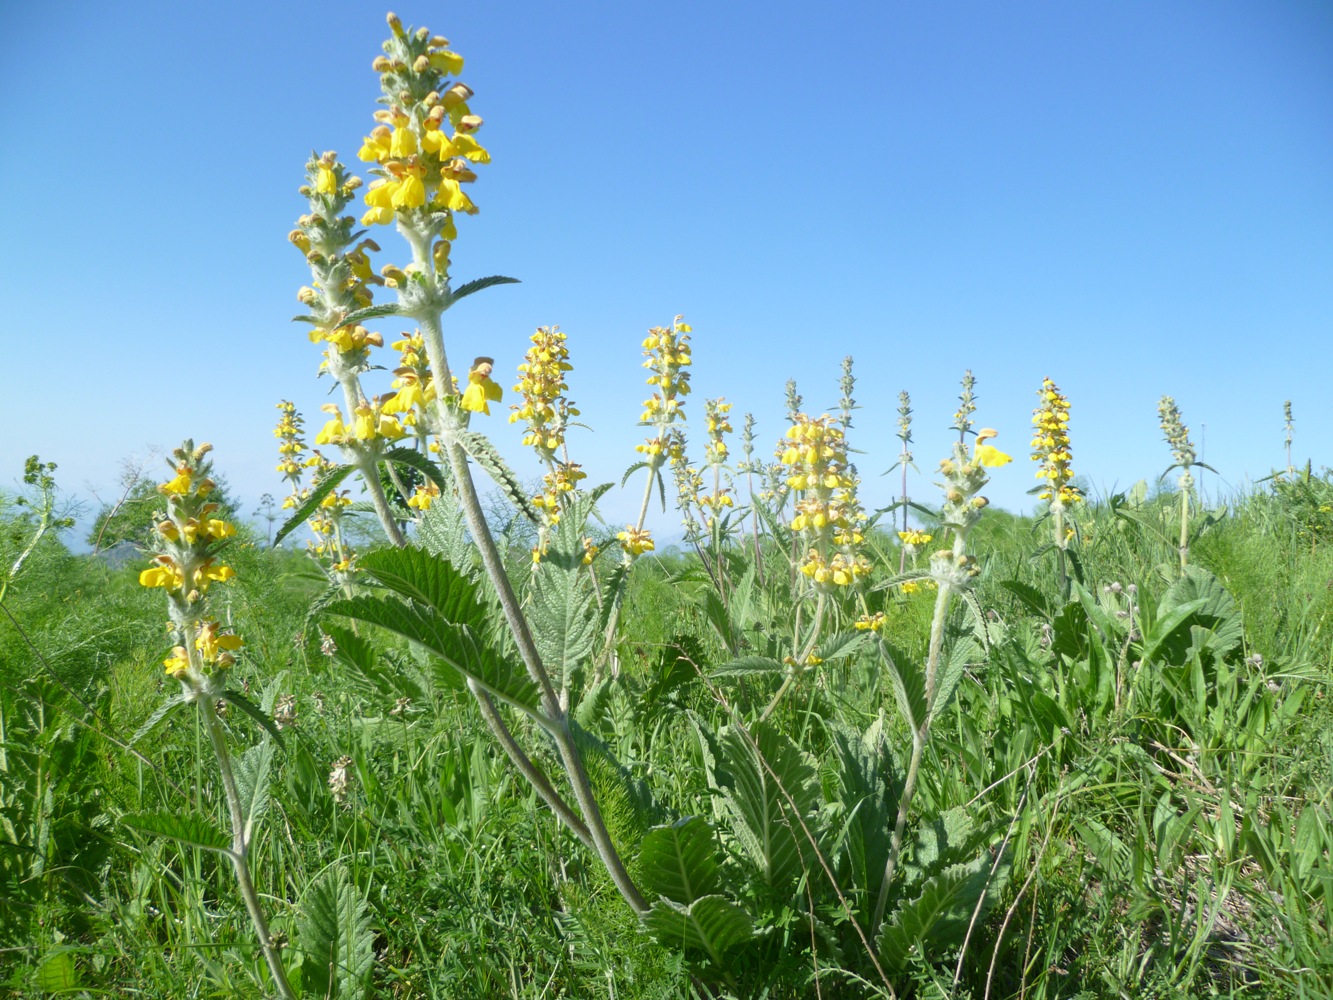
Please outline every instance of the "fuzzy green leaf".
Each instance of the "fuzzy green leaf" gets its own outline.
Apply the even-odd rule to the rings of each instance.
[[[447,622],[482,630],[486,624],[485,607],[479,603],[477,587],[457,570],[452,563],[417,546],[409,545],[401,548],[390,547],[378,549],[363,555],[357,564],[381,586],[406,599],[429,607]]]
[[[457,289],[451,292],[449,300],[450,305],[460,300],[486,288],[498,285],[514,283],[521,283],[520,279],[496,275],[473,280],[464,284]]]
[[[721,739],[726,773],[722,794],[733,835],[766,884],[778,892],[786,890],[801,873],[809,843],[790,805],[793,800],[806,826],[816,833],[820,792],[815,770],[808,756],[780,730],[766,722],[752,726],[750,740],[739,729],[731,728]]]
[[[255,826],[267,811],[270,799],[269,775],[272,759],[273,742],[264,740],[234,758],[233,768],[244,819],[243,839],[246,846],[250,844]]]
[[[402,315],[401,307],[396,303],[387,303],[378,305],[374,305],[353,311],[345,316],[338,328],[350,326],[376,319],[394,316]]]
[[[456,439],[470,457],[474,460],[488,473],[507,499],[534,524],[541,524],[541,516],[532,503],[527,491],[490,441],[485,435],[477,432],[459,432]]]
[[[322,502],[356,467],[351,465],[345,465],[329,471],[312,490],[309,497],[301,504],[276,533],[272,543],[275,548],[287,535],[306,521],[320,506]]]
[[[711,895],[696,900],[688,906],[666,899],[658,899],[643,917],[644,925],[655,940],[667,948],[703,950],[715,966],[722,967],[723,956],[729,951],[752,938],[754,934],[753,920],[744,910],[720,895]]]
[[[717,847],[711,827],[704,819],[696,816],[686,818],[669,825],[655,827],[646,834],[640,847],[639,868],[645,889],[682,904],[690,904],[705,896],[714,894],[720,889],[720,871],[716,855]]]
[[[134,746],[144,737],[161,723],[171,713],[189,700],[184,694],[177,693],[171,696],[158,706],[148,718],[136,731],[129,741],[129,746]]]
[[[912,959],[932,961],[943,951],[961,943],[975,915],[979,921],[1007,876],[1007,862],[1001,864],[992,881],[991,871],[993,859],[986,850],[972,861],[947,868],[927,880],[916,898],[899,906],[888,918],[879,938],[880,957],[886,971],[895,974],[903,972]]]
[[[429,481],[442,490],[446,489],[446,481],[441,472],[440,468],[428,457],[415,449],[404,447],[399,447],[388,451],[382,455],[382,460],[407,466],[422,474]]]
[[[326,611],[382,627],[415,643],[499,699],[528,714],[544,724],[548,721],[537,711],[537,688],[524,671],[478,640],[468,626],[450,623],[429,607],[399,598],[362,596],[330,602]]]
[[[879,638],[877,646],[882,661],[887,669],[899,708],[905,720],[913,730],[921,730],[927,719],[925,677],[915,660]]]
[[[157,812],[129,814],[123,817],[123,822],[128,826],[143,832],[172,839],[190,846],[223,853],[230,852],[231,839],[214,826],[211,821],[199,814],[191,812],[162,810]]]
[[[263,711],[239,691],[231,690],[224,690],[221,697],[243,711],[255,721],[285,750],[285,743],[271,716]]]
[[[374,962],[374,935],[369,910],[362,895],[351,882],[342,866],[335,866],[325,871],[304,893],[299,910],[296,944],[303,954],[302,981],[304,995],[331,1000],[362,1000],[369,995],[370,983]]]
[[[713,679],[725,679],[766,674],[782,674],[786,669],[784,665],[776,659],[760,656],[748,656],[733,660],[708,672],[708,676]]]

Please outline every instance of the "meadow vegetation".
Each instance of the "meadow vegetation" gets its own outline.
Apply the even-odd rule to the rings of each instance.
[[[642,340],[649,390],[639,419],[647,434],[619,487],[643,491],[636,522],[610,526],[565,434],[579,414],[568,394],[577,345],[556,328],[537,329],[511,390],[488,357],[450,368],[442,314],[456,302],[508,278],[452,283],[449,256],[476,167],[490,160],[449,42],[390,17],[391,36],[374,65],[385,95],[359,156],[376,179],[365,189],[333,152],[311,156],[294,243],[313,273],[301,317],[342,395],[311,442],[293,404],[279,403],[278,468],[287,486],[281,529],[240,524],[223,495],[208,444],[182,443],[161,480],[126,492],[134,518],[101,520],[144,553],[127,568],[66,550],[54,467],[33,459],[0,507],[0,987],[17,996],[434,997],[1322,997],[1333,995],[1333,656],[1333,479],[1291,462],[1254,490],[1221,501],[1200,495],[1190,434],[1170,396],[1158,409],[1166,445],[1132,490],[1097,499],[1076,485],[1069,402],[1050,378],[1037,383],[1030,449],[1038,480],[1032,517],[990,509],[984,491],[990,472],[1014,460],[979,419],[975,380],[964,374],[950,452],[923,477],[913,460],[911,397],[898,398],[900,499],[881,511],[863,507],[853,441],[874,415],[858,406],[850,357],[836,413],[810,414],[789,382],[787,425],[775,442],[719,399],[689,402],[692,331],[681,317]],[[484,433],[509,402],[542,478],[525,486]],[[370,269],[378,225],[397,227],[412,261]],[[680,547],[658,546],[647,512],[674,503],[686,535]],[[386,344],[399,354],[388,393],[364,389]]]

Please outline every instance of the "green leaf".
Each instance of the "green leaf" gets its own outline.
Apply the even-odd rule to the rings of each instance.
[[[880,638],[876,642],[881,659],[887,669],[900,711],[908,725],[915,731],[921,730],[927,719],[926,691],[924,674],[913,659]]]
[[[244,818],[243,841],[247,846],[251,842],[254,828],[266,812],[270,801],[269,772],[272,760],[272,742],[264,740],[234,758],[233,769]]]
[[[443,491],[446,487],[446,481],[439,467],[428,457],[415,449],[404,447],[399,447],[388,451],[382,455],[382,460],[407,466],[419,472],[428,480]]]
[[[1044,620],[1049,620],[1051,612],[1045,596],[1035,587],[1017,580],[1011,579],[1000,581],[1000,586],[1018,598],[1020,602],[1037,615]]]
[[[723,955],[754,937],[753,920],[743,909],[720,895],[711,895],[696,900],[687,906],[668,899],[658,899],[643,917],[644,925],[655,940],[667,948],[704,950],[715,966],[721,967]]]
[[[782,663],[773,658],[760,656],[748,656],[733,660],[708,672],[708,676],[713,679],[723,679],[768,674],[782,674],[786,668]]]
[[[362,556],[357,565],[380,585],[400,596],[429,607],[448,623],[466,625],[480,632],[486,627],[486,608],[478,601],[478,589],[474,583],[460,573],[451,562],[420,547],[409,545],[377,549]]]
[[[161,810],[154,812],[128,814],[123,817],[123,822],[131,828],[154,835],[166,837],[191,846],[223,853],[230,853],[231,839],[211,823],[207,818],[194,812]]]
[[[503,276],[490,276],[469,281],[450,293],[450,304],[484,289],[493,286],[514,283],[521,283],[519,279]]]
[[[302,992],[309,996],[337,1000],[362,1000],[369,995],[370,983],[374,962],[374,934],[365,900],[349,879],[341,865],[329,868],[312,883],[302,897],[298,919],[296,944],[302,953]]]
[[[353,325],[381,318],[403,315],[400,305],[396,303],[385,303],[378,305],[374,305],[353,311],[345,316],[340,324],[339,328]]]
[[[821,794],[812,761],[782,731],[765,722],[753,725],[749,739],[739,728],[731,728],[721,739],[726,773],[722,795],[733,835],[766,884],[779,893],[789,887],[801,874],[810,844],[790,806],[793,801],[805,825],[816,834]]]
[[[331,602],[326,609],[329,613],[342,615],[384,628],[417,644],[468,679],[473,681],[497,698],[524,712],[545,726],[550,724],[536,707],[538,694],[536,687],[523,670],[477,639],[469,627],[450,623],[430,607],[393,597],[360,596]]]
[[[444,487],[444,496],[432,505],[417,528],[417,536],[422,546],[428,551],[445,559],[470,579],[477,580],[477,550],[468,535],[462,507],[453,496],[451,487]]]
[[[871,633],[864,631],[843,631],[826,638],[818,645],[817,654],[821,659],[826,661],[843,657],[851,657],[859,655],[870,640]]]
[[[279,745],[285,749],[283,738],[269,714],[263,711],[239,691],[231,690],[226,690],[221,693],[223,698],[243,711],[258,723]]]
[[[592,496],[578,498],[561,517],[559,527],[540,563],[533,567],[531,596],[528,613],[534,637],[543,661],[560,687],[568,686],[591,656],[599,636],[597,611],[592,581],[584,565],[583,530],[594,503]]]
[[[655,827],[645,835],[639,851],[639,869],[645,889],[686,906],[705,896],[714,894],[720,889],[720,870],[716,855],[717,847],[712,829],[704,819],[696,816],[686,818],[669,825]]]
[[[490,476],[508,500],[534,524],[542,524],[541,516],[534,506],[527,491],[486,436],[478,432],[458,432],[456,439],[470,457],[476,461]]]
[[[912,959],[930,961],[936,959],[943,950],[960,945],[975,915],[979,921],[1007,877],[1007,861],[1001,863],[992,883],[991,869],[994,859],[984,850],[975,860],[948,868],[927,880],[919,896],[903,904],[887,919],[879,940],[880,957],[887,973],[896,974],[903,972]]]
[[[272,543],[275,548],[287,535],[306,521],[320,506],[322,502],[356,467],[351,465],[345,465],[329,471],[312,490],[309,497],[301,504],[276,533]]]
[[[1164,617],[1170,609],[1203,600],[1196,608],[1193,616],[1195,622],[1211,633],[1205,645],[1218,656],[1225,656],[1237,649],[1244,637],[1242,618],[1235,601],[1215,575],[1202,568],[1193,565],[1187,567],[1183,576],[1169,587],[1158,606],[1158,618]]]
[[[165,719],[172,712],[189,700],[184,694],[178,693],[171,696],[158,706],[148,718],[136,731],[129,741],[129,746],[134,746]]]
[[[970,638],[960,638],[953,646],[937,677],[935,701],[930,708],[930,720],[935,720],[948,705],[951,700],[959,682],[969,666],[976,666],[985,662],[985,654],[980,644]]]

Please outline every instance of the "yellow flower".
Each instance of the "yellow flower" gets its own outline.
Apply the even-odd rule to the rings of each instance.
[[[464,410],[489,414],[489,402],[501,400],[503,393],[502,388],[489,378],[493,368],[493,359],[485,357],[477,357],[468,375],[468,385],[462,394],[459,405]]]
[[[974,454],[975,461],[984,466],[995,468],[1001,467],[1012,461],[1012,457],[986,442],[991,438],[996,437],[998,432],[986,427],[977,433]]]
[[[139,578],[140,585],[147,587],[163,587],[170,591],[180,589],[184,581],[184,574],[178,564],[169,556],[160,556],[156,558],[159,564],[142,571]]]
[[[651,537],[650,529],[637,529],[633,526],[627,526],[626,530],[618,533],[617,538],[622,544],[623,550],[632,556],[640,556],[643,552],[655,550],[655,544]]]
[[[163,661],[166,673],[174,678],[179,679],[187,672],[189,665],[187,650],[182,646],[175,646],[170,656]]]

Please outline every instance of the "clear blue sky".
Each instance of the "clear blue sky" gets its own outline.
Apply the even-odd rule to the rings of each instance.
[[[810,410],[834,406],[840,357],[856,356],[860,410],[853,438],[872,507],[890,500],[897,391],[913,393],[919,466],[927,472],[945,452],[958,375],[969,366],[979,378],[980,418],[1022,462],[996,472],[992,500],[1026,510],[1028,422],[1042,376],[1054,378],[1072,400],[1075,469],[1100,488],[1153,478],[1171,461],[1155,419],[1158,396],[1173,393],[1207,461],[1237,487],[1282,463],[1282,400],[1294,400],[1297,457],[1327,464],[1333,288],[1333,6],[1326,2],[1097,2],[635,3],[398,4],[403,21],[447,35],[462,55],[493,160],[471,191],[482,214],[462,220],[453,258],[456,280],[502,272],[525,282],[470,298],[447,316],[452,355],[490,354],[511,373],[537,324],[561,324],[575,357],[570,390],[592,428],[571,442],[595,482],[616,480],[633,459],[643,386],[638,344],[645,330],[682,312],[695,327],[694,449],[701,452],[701,399],[718,395],[756,414],[766,449],[782,431],[783,382],[795,375]],[[314,381],[320,353],[289,320],[308,270],[285,236],[304,204],[296,192],[309,151],[335,149],[350,161],[372,123],[384,10],[372,3],[53,3],[0,8],[0,177],[8,194],[0,276],[5,303],[0,486],[12,486],[30,452],[58,462],[66,490],[111,495],[121,459],[192,436],[215,443],[217,462],[245,501],[281,491],[271,430],[279,398],[293,398],[317,428],[327,383]],[[525,477],[536,471],[501,411],[484,425]],[[607,504],[612,520],[631,517],[637,482]],[[406,261],[405,246],[383,229],[379,263]],[[927,474],[914,491],[932,497]]]

